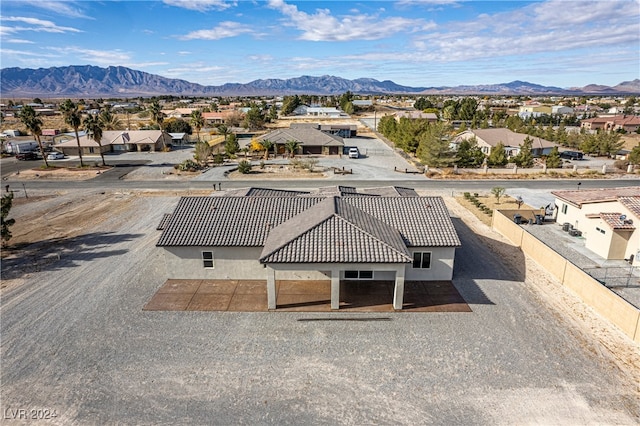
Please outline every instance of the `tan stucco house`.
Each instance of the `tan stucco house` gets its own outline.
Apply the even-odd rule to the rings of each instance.
[[[276,309],[276,280],[331,280],[331,309],[339,308],[340,284],[342,280],[386,280],[395,282],[393,304],[395,309],[402,309],[405,281],[440,281],[452,279],[456,247],[461,244],[442,197],[418,197],[413,190],[405,188],[390,188],[370,189],[365,193],[349,187],[332,187],[313,192],[274,190],[253,188],[235,191],[231,195],[202,197],[182,197],[173,213],[165,217],[159,227],[163,231],[156,246],[163,248],[168,278],[197,279],[264,280],[267,290],[269,309]]]
[[[556,221],[560,224],[568,224],[580,231],[585,239],[585,247],[592,251],[604,259],[628,260],[635,266],[640,265],[640,232],[638,228],[640,224],[640,187],[623,187],[617,188],[561,191],[551,192],[556,198]]]

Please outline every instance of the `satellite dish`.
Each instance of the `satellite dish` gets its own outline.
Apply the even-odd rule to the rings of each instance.
[[[622,214],[624,215],[620,215],[619,219],[622,221],[626,220],[626,215]]]

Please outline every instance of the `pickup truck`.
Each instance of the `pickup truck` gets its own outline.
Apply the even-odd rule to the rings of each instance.
[[[23,152],[16,154],[16,159],[19,160],[38,160],[38,156],[35,152],[29,151],[25,152]]]

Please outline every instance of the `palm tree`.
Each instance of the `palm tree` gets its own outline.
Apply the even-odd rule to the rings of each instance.
[[[150,111],[153,119],[156,123],[161,131],[163,130],[162,127],[165,115],[162,111],[158,101],[154,101],[150,107]],[[167,151],[167,148],[164,137],[162,137],[163,151]]]
[[[116,115],[111,112],[111,107],[109,104],[105,109],[101,111],[99,115],[99,119],[101,126],[103,130],[121,130],[122,126],[120,119]]]
[[[162,130],[162,126],[164,119],[164,113],[163,113],[159,104],[158,101],[154,101],[150,107],[149,109],[153,120],[159,127],[160,130]]]
[[[294,158],[295,154],[299,148],[301,144],[297,141],[293,140],[290,140],[285,143],[285,147],[290,154],[290,158]]]
[[[43,123],[41,119],[36,116],[35,111],[31,106],[27,105],[22,108],[19,117],[23,123],[36,139],[37,142],[46,167],[48,168],[47,156],[45,154],[43,146],[41,140],[42,131],[41,127]]]
[[[78,130],[81,124],[82,119],[81,114],[77,106],[74,102],[67,98],[60,107],[64,117],[65,123],[71,126],[74,130],[76,138],[78,149],[78,153],[80,161],[80,167],[84,167],[82,155],[82,150],[79,139]]]
[[[83,123],[86,131],[90,134],[91,139],[98,143],[103,166],[106,166],[104,155],[101,142],[103,133],[102,124],[99,118],[93,115],[89,115],[89,116],[85,118]]]
[[[261,141],[261,144],[265,150],[265,160],[268,160],[269,158],[269,150],[273,147],[275,146],[273,142],[270,141],[265,139],[266,140]]]
[[[198,141],[200,141],[200,131],[204,125],[205,123],[202,113],[200,110],[196,110],[191,113],[191,124],[196,130]]]

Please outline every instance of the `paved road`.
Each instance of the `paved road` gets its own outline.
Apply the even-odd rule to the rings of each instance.
[[[524,282],[524,270],[510,266],[458,219],[454,220],[463,244],[456,256],[455,284],[474,312],[419,314],[404,313],[360,314],[149,312],[141,309],[163,282],[165,277],[162,250],[155,247],[158,235],[154,225],[175,205],[176,197],[146,197],[67,244],[59,260],[53,260],[21,275],[24,284],[2,296],[1,349],[2,360],[0,397],[3,414],[8,409],[56,409],[56,424],[428,424],[637,424],[640,408],[633,387],[597,343],[540,301]]]

